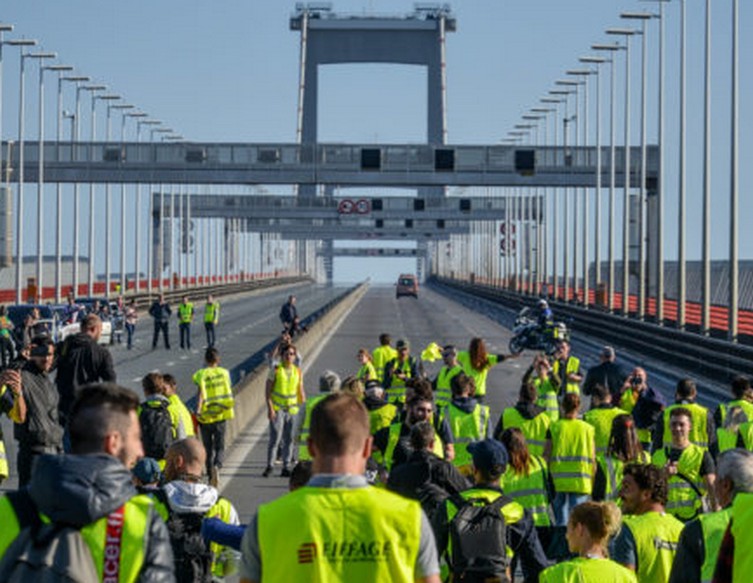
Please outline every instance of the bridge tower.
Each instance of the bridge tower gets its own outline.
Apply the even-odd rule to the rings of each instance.
[[[318,136],[317,118],[318,100],[318,65],[353,63],[383,63],[418,65],[427,67],[427,144],[446,144],[447,133],[446,112],[446,65],[445,34],[456,30],[456,21],[448,5],[420,3],[414,5],[413,13],[400,16],[339,15],[333,12],[331,3],[298,3],[290,21],[290,30],[300,31],[300,75],[297,120],[297,142],[303,144],[316,144]],[[327,242],[323,262],[327,280],[332,282],[333,270],[332,243]],[[420,188],[420,194],[424,196],[443,196],[443,188]],[[316,185],[299,187],[299,196],[316,196]]]

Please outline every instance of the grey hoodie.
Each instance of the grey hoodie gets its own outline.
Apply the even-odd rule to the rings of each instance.
[[[38,456],[28,491],[38,510],[56,522],[62,522],[81,527],[91,523],[109,514],[137,494],[131,480],[131,474],[119,460],[107,454],[89,454],[91,455]],[[155,510],[150,517],[144,543],[145,552],[144,561],[138,582],[175,582],[173,559],[167,528]]]

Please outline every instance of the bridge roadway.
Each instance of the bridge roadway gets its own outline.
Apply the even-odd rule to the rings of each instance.
[[[318,377],[326,369],[335,370],[343,377],[358,370],[355,355],[359,347],[375,348],[380,332],[389,332],[394,339],[409,338],[414,353],[420,352],[429,342],[452,343],[465,349],[471,337],[480,336],[486,339],[490,352],[506,354],[514,315],[511,311],[462,294],[445,295],[426,287],[420,290],[420,299],[404,298],[396,300],[393,286],[372,286],[362,300],[331,329],[312,353],[304,354],[304,386],[309,396],[318,393]],[[297,294],[301,314],[305,315],[343,290],[316,286],[295,286],[282,290],[265,291],[250,298],[244,295],[224,299],[218,337],[218,345],[226,366],[231,367],[268,342],[279,330],[277,317],[280,305],[290,292]],[[222,492],[237,506],[242,522],[247,522],[260,504],[278,497],[287,491],[287,480],[279,477],[281,466],[276,466],[273,476],[267,479],[260,477],[266,463],[267,431],[266,414],[262,412],[246,429],[229,450],[221,481]],[[158,370],[174,374],[179,382],[181,396],[186,400],[195,394],[189,378],[200,365],[204,343],[203,328],[194,326],[194,348],[186,354],[177,349],[178,341],[176,328],[171,329],[173,350],[168,352],[161,348],[151,352],[151,322],[147,316],[138,324],[135,350],[131,353],[116,345],[113,350],[119,382],[140,391],[140,379],[147,371]],[[515,403],[520,380],[534,355],[528,351],[520,357],[497,366],[489,373],[488,400],[492,410],[492,419],[495,424],[503,408]],[[650,381],[671,403],[675,383],[684,373],[651,359],[650,355],[630,354],[616,347],[619,362],[628,370],[639,363],[647,369]],[[573,353],[581,358],[583,371],[596,364],[601,343],[577,336],[573,341]],[[699,401],[707,406],[715,406],[721,396],[726,399],[726,387],[704,386]],[[15,446],[7,419],[3,424],[12,467],[15,467]],[[426,364],[426,369],[433,378],[440,363]],[[17,482],[12,477],[1,489],[14,488]]]

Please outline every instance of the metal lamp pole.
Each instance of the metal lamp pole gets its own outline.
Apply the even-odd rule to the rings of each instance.
[[[126,243],[126,187],[125,183],[121,183],[121,203],[120,207],[121,219],[121,233],[120,248],[120,281],[121,295],[127,294],[126,261],[126,255],[125,251]],[[147,114],[142,112],[122,112],[121,121],[121,148],[124,148],[125,136],[125,129],[127,118],[133,118],[135,119],[147,117]]]
[[[732,60],[731,105],[731,144],[730,201],[730,246],[729,259],[730,267],[728,339],[737,343],[738,329],[738,286],[739,282],[738,245],[739,168],[739,9],[738,0],[732,0],[733,7],[732,16]]]
[[[141,184],[136,184],[136,191],[134,215],[135,219],[135,291],[137,294],[140,290],[141,241],[141,220],[143,213],[141,207]],[[137,120],[137,143],[141,143],[141,126],[148,125],[156,126],[161,125],[162,121],[147,119]],[[151,204],[151,184],[149,188],[150,206]],[[148,221],[151,221],[151,209],[148,216]],[[149,290],[151,293],[151,283],[148,283]],[[150,249],[149,242],[146,247]],[[151,259],[148,264],[151,265]],[[148,222],[149,226],[152,223]]]
[[[106,184],[105,209],[105,228],[108,235],[105,239],[105,296],[109,298],[111,291],[111,250],[112,244],[110,235],[112,232],[112,202],[111,187],[109,183]],[[107,104],[106,131],[106,142],[109,144],[111,140],[111,114],[112,110],[120,110],[122,119],[124,110],[133,108],[134,105],[113,103]]]
[[[159,263],[158,267],[159,283],[159,289],[161,293],[164,289],[164,210],[165,206],[164,201],[164,185],[160,183],[160,195],[159,204],[160,208],[159,217],[160,222],[159,237],[159,244],[160,248],[159,253]],[[151,139],[154,140],[154,134],[157,133],[163,134],[168,133],[172,133],[173,130],[169,128],[158,127],[151,130]],[[152,205],[150,202],[150,216],[153,216]],[[150,281],[151,283],[152,276],[150,272]],[[150,263],[152,262],[150,253]]]
[[[551,238],[552,274],[552,284],[551,297],[557,300],[559,280],[558,269],[558,235],[556,222],[558,218],[557,190],[555,187],[552,191],[552,215],[551,228],[552,234]],[[554,105],[553,132],[553,136],[552,143],[555,149],[553,159],[554,166],[556,164],[556,149],[558,142],[558,125],[559,127],[558,113],[559,105],[565,102],[565,98],[545,97],[540,100],[542,103]]]
[[[569,222],[569,215],[570,205],[568,204],[569,188],[566,186],[563,190],[563,233],[564,241],[563,245],[564,261],[563,277],[564,279],[564,302],[570,302],[570,251],[569,247],[570,237],[569,233],[570,227]],[[564,165],[572,164],[572,153],[569,162],[567,158],[568,136],[568,125],[577,119],[577,105],[578,99],[576,90],[561,90],[551,91],[552,94],[561,95],[565,96],[565,110],[563,120],[563,147],[565,158]],[[576,105],[575,112],[571,117],[569,113],[569,95],[575,95]],[[563,80],[559,80],[555,84],[573,87],[578,85],[577,81]]]

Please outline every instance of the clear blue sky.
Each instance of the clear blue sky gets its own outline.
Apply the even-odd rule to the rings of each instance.
[[[46,50],[57,51],[61,63],[74,65],[78,73],[88,75],[192,141],[290,142],[295,140],[299,36],[287,27],[295,2],[232,0],[218,1],[172,0],[116,2],[100,0],[2,0],[0,21],[15,24],[15,33],[5,36],[37,38]],[[618,17],[621,11],[657,11],[656,3],[633,0],[469,0],[451,3],[459,28],[447,40],[448,126],[450,143],[496,143],[571,68],[578,67],[577,57],[591,53],[590,44],[611,40],[603,32],[607,27],[627,25]],[[425,134],[425,77],[422,70],[408,66],[328,66],[320,77],[320,137],[321,141],[363,142],[421,142]],[[725,258],[729,180],[729,84],[731,0],[713,1],[713,191],[714,257]],[[688,252],[690,259],[700,255],[700,210],[702,166],[703,1],[687,0],[689,37],[688,120],[689,143],[688,202],[690,206]],[[666,204],[669,217],[665,226],[668,257],[675,255],[676,162],[679,2],[667,4],[667,163]],[[753,153],[752,122],[753,83],[749,65],[753,52],[753,5],[741,0],[741,126],[749,131],[741,131],[741,199],[750,199],[753,175],[749,162]],[[5,49],[3,137],[15,138],[17,113],[17,51]],[[412,10],[412,1],[341,0],[332,4],[337,12],[402,14]],[[397,272],[411,269],[410,262],[383,262],[379,267],[346,261],[338,262],[339,279],[355,279],[368,272],[390,280]],[[749,202],[742,203],[741,257],[750,258],[753,236],[745,232],[753,211]],[[655,91],[651,92],[649,139],[656,141]],[[656,23],[650,25],[651,56],[656,56]],[[53,77],[49,76],[49,119],[53,120]],[[632,140],[638,141],[637,93],[633,96],[635,125]],[[639,85],[639,61],[634,59],[634,89]],[[30,137],[36,135],[34,114],[27,122]],[[26,89],[36,88],[35,66]],[[72,107],[71,87],[66,88],[66,108]],[[650,67],[651,84],[656,80],[655,61]],[[619,96],[624,68],[618,64]],[[30,112],[37,111],[33,94],[29,102]],[[618,136],[622,135],[621,106]]]

